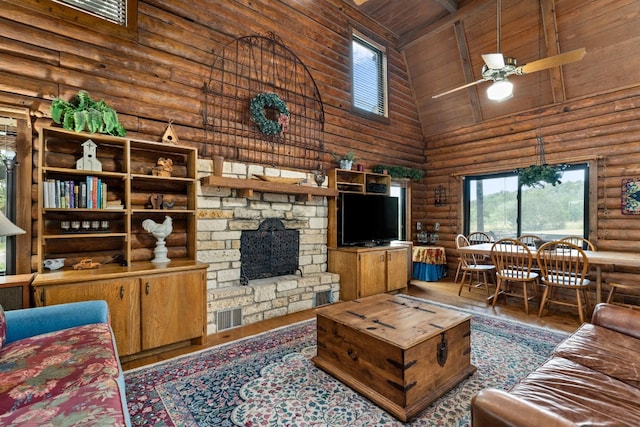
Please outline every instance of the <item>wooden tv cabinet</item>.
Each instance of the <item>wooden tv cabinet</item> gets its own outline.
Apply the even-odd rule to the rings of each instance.
[[[329,271],[340,275],[340,300],[346,301],[386,292],[398,291],[406,288],[410,277],[409,272],[411,260],[411,245],[399,243],[386,246],[368,248],[362,247],[341,247],[328,249],[328,259]]]

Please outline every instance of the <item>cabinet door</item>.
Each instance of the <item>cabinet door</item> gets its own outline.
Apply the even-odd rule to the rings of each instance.
[[[61,285],[42,287],[42,304],[51,305],[91,300],[105,300],[108,304],[112,329],[115,335],[119,354],[121,356],[133,354],[140,351],[139,306],[139,294],[138,279],[115,279],[77,284]]]
[[[386,251],[387,259],[387,269],[386,273],[387,281],[387,291],[391,291],[401,289],[407,287],[408,277],[408,271],[407,267],[408,257],[408,249],[404,248],[399,249],[391,249]]]
[[[386,259],[385,250],[379,251],[362,252],[358,254],[358,276],[359,298],[386,292],[386,286],[385,282],[386,274]]]
[[[204,272],[200,271],[182,272],[148,276],[140,278],[141,294],[141,315],[142,349],[145,350],[194,338],[200,338],[204,337],[205,317],[205,283]]]

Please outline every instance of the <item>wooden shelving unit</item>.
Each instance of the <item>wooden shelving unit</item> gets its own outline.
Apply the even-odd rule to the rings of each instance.
[[[54,127],[43,127],[40,133],[38,198],[38,218],[37,255],[35,269],[39,274],[50,274],[43,266],[44,259],[64,258],[64,271],[72,270],[73,265],[86,257],[100,263],[115,259],[124,264],[151,261],[156,240],[142,228],[142,221],[148,218],[161,223],[167,215],[172,218],[174,231],[168,238],[169,258],[196,260],[196,192],[197,150],[193,148],[95,134],[77,133]],[[86,181],[87,177],[95,177],[106,184],[107,193],[105,199],[120,206],[95,208],[81,208],[68,205],[74,194],[67,195],[67,205],[60,207],[45,203],[45,196],[50,201],[65,196],[57,194],[51,198],[45,188],[47,181],[72,182],[76,188]],[[90,139],[96,144],[96,160],[102,164],[102,171],[76,168],[76,161],[83,156],[83,143]],[[170,176],[158,176],[151,174],[159,158],[170,158],[174,165]],[[166,203],[163,209],[150,209],[150,196],[160,194]]]
[[[37,224],[37,252],[33,268],[38,274],[33,282],[35,305],[40,306],[103,298],[108,304],[120,356],[131,356],[163,346],[185,341],[201,344],[206,334],[206,265],[196,262],[197,218],[197,150],[193,148],[98,134],[77,133],[56,127],[42,127],[39,134]],[[66,189],[87,183],[87,177],[94,177],[107,184],[100,208],[75,207],[79,199],[70,191],[65,203],[59,202]],[[156,239],[141,226],[147,218],[161,224],[167,216],[171,217],[173,230],[166,239],[169,263],[153,263]],[[87,170],[76,167],[77,160],[86,156],[83,145],[89,138],[95,145],[95,159],[101,163],[102,170]],[[153,173],[159,158],[171,159],[174,167],[169,176],[159,176]],[[43,261],[62,258],[65,265],[60,269],[50,271],[43,266]],[[98,268],[74,270],[73,265],[86,258],[99,264]],[[50,198],[52,185],[57,191]],[[165,203],[158,206],[160,196]]]
[[[380,194],[389,195],[391,179],[389,175],[380,174],[372,172],[356,171],[351,170],[333,169],[329,174],[329,188],[335,188],[341,193],[347,192],[351,193],[370,194]]]

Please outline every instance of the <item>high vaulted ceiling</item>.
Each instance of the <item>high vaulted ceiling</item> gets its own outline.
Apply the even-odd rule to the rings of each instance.
[[[397,46],[405,55],[425,136],[441,134],[499,117],[508,116],[628,87],[639,85],[640,51],[640,0],[501,0],[501,53],[517,59],[519,65],[578,48],[586,48],[587,55],[581,61],[526,75],[508,77],[514,85],[514,98],[501,102],[489,101],[485,93],[490,82],[484,82],[436,99],[431,96],[482,79],[483,54],[497,52],[497,0],[367,0],[356,8],[397,36]],[[353,5],[358,1],[346,0]]]
[[[425,29],[431,25],[457,11],[459,7],[460,0],[354,0],[359,10],[398,36],[399,44],[403,45],[410,42],[424,33]]]

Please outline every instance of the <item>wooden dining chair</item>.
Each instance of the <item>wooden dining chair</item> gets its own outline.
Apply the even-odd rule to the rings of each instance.
[[[473,232],[467,235],[467,239],[471,245],[485,243],[489,243],[493,240],[491,238],[487,233],[478,231],[477,232]]]
[[[566,241],[552,241],[544,244],[537,250],[537,260],[541,273],[540,281],[545,285],[538,315],[541,317],[545,307],[552,303],[566,306],[577,307],[580,321],[584,322],[590,310],[590,305],[588,293],[590,282],[586,276],[589,270],[589,261],[582,248]],[[562,297],[557,290],[565,289],[575,293],[575,303]]]
[[[534,258],[530,250],[526,244],[516,239],[506,238],[494,243],[491,250],[491,259],[496,268],[497,283],[492,303],[494,308],[500,295],[521,297],[524,301],[525,312],[528,316],[529,310],[529,302],[537,297],[538,293],[537,286],[539,274],[532,270],[534,263]],[[511,287],[513,283],[518,283],[522,285],[522,292],[515,292]],[[533,295],[528,292],[530,287]]]
[[[637,292],[639,286],[635,283],[608,282],[610,289],[605,303],[611,304],[615,304],[623,306],[629,308],[633,309],[640,310],[640,306],[622,301],[616,301],[615,299],[616,291],[621,290],[631,291],[632,293]]]
[[[493,241],[491,237],[487,233],[478,231],[468,234],[466,237],[470,245],[489,243]],[[459,275],[462,270],[463,261],[459,257],[458,262],[458,266],[456,270],[456,274],[454,280],[455,283],[459,283],[458,282]],[[489,264],[490,260],[488,257],[480,255],[476,255],[476,262],[480,263]]]
[[[597,251],[596,245],[587,239],[581,236],[568,236],[561,239],[559,241],[568,242],[580,247],[582,250]]]
[[[478,256],[470,253],[459,252],[460,268],[462,274],[462,278],[460,284],[458,293],[459,297],[463,288],[467,287],[469,291],[473,288],[485,288],[488,297],[491,295],[489,287],[489,277],[494,275],[495,271],[495,267],[490,264],[478,263]],[[459,248],[469,246],[470,243],[466,236],[459,234],[456,238],[456,247]],[[476,280],[474,281],[474,275]]]
[[[535,243],[536,241],[540,241],[542,240],[539,236],[530,234],[528,235],[522,235],[518,237],[517,236],[517,240],[523,243],[527,246],[530,247],[535,247]]]

